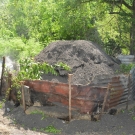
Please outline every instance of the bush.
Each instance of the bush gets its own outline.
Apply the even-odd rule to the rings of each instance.
[[[5,56],[10,56],[11,58],[11,59],[15,60],[15,61],[20,59],[21,58],[32,57],[38,54],[43,48],[43,47],[40,43],[35,41],[34,39],[29,39],[25,44],[21,38],[14,37],[16,38],[6,39],[1,38],[0,41],[0,57]]]
[[[119,73],[125,73],[125,74],[129,73],[132,68],[135,67],[135,64],[131,63],[132,64],[122,64],[121,63],[120,68],[118,72]]]

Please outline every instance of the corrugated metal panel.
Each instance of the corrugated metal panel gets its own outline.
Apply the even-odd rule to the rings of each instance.
[[[103,104],[107,89],[107,88],[110,83],[110,89],[106,104],[105,105],[105,111],[107,108],[111,108],[123,103],[127,103],[129,95],[128,80],[128,76],[124,75],[118,75],[114,76],[106,75],[98,75],[100,76],[96,76],[90,84],[83,86],[85,85],[71,85],[72,91],[72,107],[74,107],[78,109],[82,113],[88,113],[86,112],[92,113],[98,105],[99,104]],[[48,101],[55,102],[59,102],[63,104],[68,106],[68,102],[69,92],[68,94],[69,89],[69,85],[65,83],[61,83],[51,82],[43,80],[27,80],[29,81],[25,81],[25,85],[26,85],[38,92],[41,92],[48,95]]]
[[[118,55],[117,58],[122,62],[120,63],[127,64],[133,63],[134,59],[134,55]]]
[[[111,108],[124,103],[125,103],[126,105],[127,101],[131,100],[131,95],[132,93],[130,92],[130,88],[128,88],[128,75],[124,75],[122,74],[120,75],[115,75],[117,76],[111,75],[100,75],[95,78],[92,83],[92,85],[93,85],[97,86],[102,87],[102,86],[107,87],[108,84],[112,85],[111,86],[110,92],[108,98],[109,102],[108,100],[109,108]],[[128,93],[129,92],[131,93]]]
[[[81,85],[73,85],[71,86],[72,90],[72,96],[71,94],[72,100],[72,106],[73,108],[77,108],[81,113],[86,113],[89,112],[90,114],[97,105],[97,102],[103,102],[105,93],[106,93],[106,87],[102,87],[92,86],[89,84],[85,86]],[[69,90],[69,85],[65,83],[59,83],[51,82],[43,80],[28,80],[27,82],[26,80],[24,84],[28,86],[34,90],[34,91],[41,92],[48,95],[48,101],[53,102],[58,102],[68,106]]]
[[[132,100],[135,100],[135,68],[133,68],[130,73],[131,73],[131,86],[132,90],[131,93],[132,97],[131,95]]]

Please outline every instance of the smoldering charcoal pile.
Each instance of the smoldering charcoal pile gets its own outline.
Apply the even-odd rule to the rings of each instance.
[[[71,73],[73,74],[72,81],[73,84],[80,84],[85,85],[91,82],[92,78],[93,80],[95,76],[105,74],[110,75],[114,74],[118,67],[118,64],[111,59],[99,46],[89,41],[81,40],[78,40],[74,41],[57,41],[50,44],[35,57],[35,60],[39,62],[47,62],[52,65],[58,63],[56,62],[61,62],[65,63],[71,67]],[[68,81],[67,72],[62,70],[63,69],[58,69],[60,75],[56,76],[50,74],[46,75],[43,75],[43,79],[46,80],[58,82],[62,82],[67,83]]]

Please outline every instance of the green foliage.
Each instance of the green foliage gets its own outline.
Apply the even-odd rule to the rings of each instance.
[[[47,126],[44,130],[46,132],[56,134],[61,132],[62,131],[57,129],[52,125]]]
[[[32,60],[33,59],[28,58],[26,59],[22,59],[19,61],[20,67],[20,71],[17,77],[21,80],[30,79],[41,79],[41,74],[44,73],[48,74],[49,73],[56,75],[57,75],[57,73],[52,65],[50,65],[47,63],[37,63]]]
[[[123,0],[128,4],[118,3],[114,3],[118,1],[110,0],[99,0],[95,1],[89,0],[88,1],[82,0],[47,0],[35,1],[27,0],[19,1],[13,0],[9,1],[1,2],[0,11],[1,18],[0,19],[1,28],[0,31],[0,36],[3,40],[3,44],[7,46],[0,49],[0,56],[3,54],[1,50],[3,50],[7,54],[11,53],[14,58],[18,57],[28,56],[29,54],[32,56],[37,53],[36,49],[42,49],[36,44],[42,43],[42,46],[47,46],[51,42],[55,40],[76,40],[81,39],[86,40],[90,40],[102,45],[104,47],[108,54],[114,55],[120,52],[124,53],[128,53],[135,49],[134,45],[135,43],[135,39],[132,38],[135,32],[134,30],[135,22],[135,8],[133,4],[132,0]],[[112,54],[111,51],[112,47],[113,49]],[[32,39],[32,42],[28,42]]]
[[[34,127],[31,129],[34,131],[38,130]]]
[[[132,116],[132,118],[135,122],[135,116]]]
[[[62,62],[58,62],[58,63],[54,65],[54,67],[58,67],[64,69],[68,71],[71,71],[71,68],[66,64]]]
[[[27,80],[31,79],[29,80],[37,79],[41,79],[41,74],[44,73],[51,73],[55,75],[57,75],[57,73],[54,68],[54,67],[46,63],[40,64],[42,63],[36,63],[31,59],[29,58],[25,59],[27,58],[19,60],[20,70],[17,75],[18,76],[13,76],[12,80],[12,84],[11,89],[15,89],[17,93],[17,99],[20,100],[21,98],[21,90],[20,92],[21,86],[21,81]],[[8,90],[6,95],[8,95],[8,94],[10,91],[10,89]]]
[[[20,66],[20,70],[17,75],[18,76],[13,76],[12,80],[12,84],[11,89],[10,89],[7,91],[7,95],[10,95],[8,94],[12,88],[13,89],[15,89],[17,93],[17,99],[20,100],[21,98],[21,90],[20,92],[21,86],[21,81],[27,80],[40,79],[41,79],[41,74],[43,73],[47,73],[45,74],[51,73],[55,75],[57,75],[57,73],[52,65],[50,65],[47,63],[36,63],[31,59],[27,58],[29,59],[21,59],[19,62]]]
[[[43,111],[35,110],[30,113],[32,114],[41,114],[42,116],[41,120],[45,119],[46,117],[44,112]]]
[[[2,109],[3,105],[5,102],[6,101],[5,98],[1,100],[3,101],[0,102],[0,109]]]
[[[68,71],[72,70],[71,69],[67,64],[60,62],[54,65],[55,66],[50,65],[47,63],[43,63],[33,62],[35,61],[29,58],[24,58],[26,59],[21,59],[19,62],[20,66],[20,70],[17,77],[21,82],[21,80],[32,79],[30,80],[35,79],[41,79],[41,74],[45,73],[46,74],[50,73],[54,75],[57,75],[57,73],[55,69],[57,67],[59,67]]]
[[[122,48],[119,44],[118,45],[114,39],[108,39],[108,42],[104,44],[104,48],[107,54],[111,56],[115,56],[116,54],[120,54],[122,52]]]
[[[122,109],[121,112],[124,113],[125,113],[125,110]]]
[[[1,102],[0,103],[0,108],[1,110],[3,106]]]
[[[17,95],[17,100],[20,101],[22,95],[21,90],[21,84],[19,78],[18,79],[15,75],[12,79],[12,83],[11,88],[9,88],[6,92],[6,99],[8,97],[11,90],[15,90]]]
[[[44,128],[39,129],[41,130],[39,131],[44,132],[50,133],[57,134],[61,133],[61,130],[56,129],[53,125],[50,125]]]
[[[0,22],[3,24],[3,29],[8,28],[9,32],[8,36],[11,37],[18,36],[22,38],[23,40],[33,38],[43,43],[45,47],[48,43],[49,43],[54,40],[64,39],[69,40],[73,39],[77,39],[96,40],[98,43],[98,33],[96,27],[94,26],[96,19],[96,14],[91,11],[97,8],[102,7],[100,6],[96,7],[96,4],[92,3],[92,5],[88,4],[81,5],[77,4],[78,6],[75,8],[76,1],[69,1],[65,0],[61,1],[49,0],[39,2],[37,1],[17,1],[13,0],[12,2],[8,2],[4,7],[2,11],[6,9],[5,17],[4,15]],[[2,37],[5,37],[3,33],[2,32]]]
[[[26,59],[21,59],[19,60],[20,70],[17,75],[12,78],[12,87],[10,88],[14,89],[12,88],[16,89],[17,93],[18,100],[20,100],[21,96],[21,90],[20,92],[21,86],[21,81],[28,80],[41,79],[41,75],[43,74],[47,74],[50,73],[54,75],[57,75],[57,73],[55,69],[57,67],[59,67],[68,71],[72,70],[71,69],[69,66],[61,62],[54,65],[55,66],[50,65],[47,63],[39,63],[34,61],[33,59],[29,58],[24,58]],[[8,94],[10,90],[9,89],[7,94]]]
[[[119,68],[118,73],[125,73],[125,74],[129,73],[132,68],[135,67],[135,64],[131,64],[133,63],[129,64],[121,64],[120,66],[120,70]]]
[[[85,40],[89,40],[94,41],[98,43],[100,42],[100,39],[99,34],[95,25],[97,19],[95,10],[96,12],[97,11],[96,9],[98,8],[94,2],[89,3],[85,4],[81,4],[75,0],[65,0],[64,2],[60,4],[59,8],[61,8],[61,12],[62,11],[59,18],[60,18],[60,22],[59,22],[61,26],[60,29],[60,39],[71,40],[78,40],[80,39]],[[91,11],[93,11],[94,9],[94,12]]]
[[[10,59],[16,60],[26,57],[32,57],[38,54],[43,48],[43,47],[38,41],[37,43],[34,39],[30,39],[26,41],[28,42],[24,43],[21,38],[10,38],[8,39],[0,38],[0,57],[5,56],[9,56],[12,58]]]

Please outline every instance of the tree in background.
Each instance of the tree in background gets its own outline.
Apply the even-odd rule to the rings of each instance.
[[[84,4],[76,4],[75,1],[68,0],[64,0],[59,7],[61,8],[60,10],[62,11],[60,17],[59,16],[60,30],[60,39],[76,40],[81,39],[86,40],[90,40],[100,44],[101,42],[99,34],[97,30],[97,28],[95,24],[97,18],[96,17],[96,12],[93,12],[93,4],[96,6],[94,3],[87,3],[83,5]]]
[[[1,5],[0,12],[1,16],[0,21],[1,25],[0,34],[1,38],[8,40],[14,38],[12,42],[15,42],[15,38],[20,38],[23,42],[27,49],[28,45],[32,46],[33,45],[28,44],[29,40],[33,39],[33,41],[38,42],[44,47],[49,43],[56,40],[90,40],[99,44],[103,46],[106,52],[110,55],[115,55],[122,52],[127,53],[130,51],[131,54],[133,54],[135,49],[134,44],[135,46],[135,38],[134,40],[135,31],[134,27],[135,27],[134,13],[135,8],[134,6],[135,0],[56,0],[25,0],[21,1],[15,0],[0,0]],[[37,45],[36,42],[33,46]],[[1,40],[2,42],[5,40]]]
[[[135,0],[96,0],[98,1],[92,0],[74,0],[75,3],[80,4],[84,4],[89,3],[95,1],[96,3],[97,4],[104,3],[108,4],[108,8],[102,7],[106,10],[106,14],[108,11],[108,14],[116,15],[117,16],[117,20],[116,25],[118,26],[117,31],[119,28],[119,36],[116,37],[119,38],[124,41],[124,37],[125,38],[127,39],[126,44],[127,44],[126,47],[128,47],[130,52],[130,54],[135,54],[134,51],[135,53]],[[119,40],[119,42],[118,45],[120,42]],[[125,49],[125,44],[124,47]],[[124,36],[123,34],[124,32]],[[116,27],[115,28],[116,30]]]
[[[123,19],[123,22],[124,20],[125,26],[124,28],[126,32],[127,30],[129,34],[129,46],[128,46],[130,50],[130,54],[135,54],[135,0],[111,0],[107,1],[109,0],[104,0],[104,2],[106,2],[111,5],[111,9],[110,14],[118,14],[121,20],[121,21],[119,20],[121,23]]]

